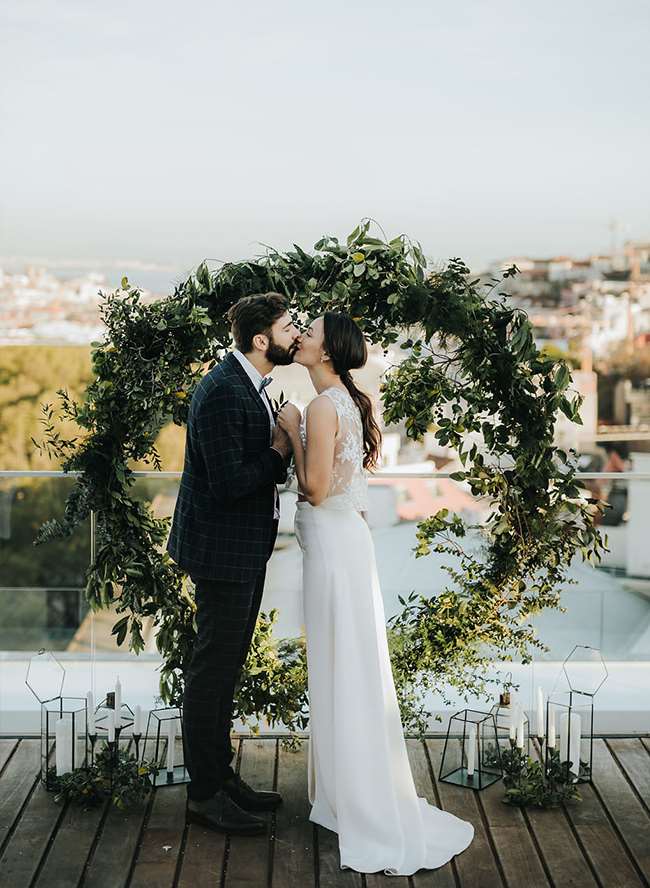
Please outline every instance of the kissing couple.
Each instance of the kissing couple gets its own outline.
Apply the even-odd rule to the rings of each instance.
[[[228,312],[235,348],[201,379],[190,402],[183,472],[167,548],[174,561],[189,574],[195,586],[197,637],[185,674],[183,703],[185,760],[189,775],[186,819],[224,833],[253,835],[268,829],[263,814],[283,803],[279,793],[251,788],[233,769],[232,716],[236,682],[247,657],[262,598],[266,567],[274,546],[280,513],[277,485],[286,481],[288,462],[293,454],[299,491],[294,530],[303,556],[302,594],[306,639],[310,712],[307,787],[311,821],[337,833],[341,869],[402,875],[440,866],[471,844],[474,826],[418,797],[409,764],[388,649],[384,608],[367,514],[367,474],[380,458],[381,436],[369,396],[356,387],[350,372],[366,364],[367,346],[361,330],[348,314],[328,312],[312,320],[302,334],[293,323],[284,297],[273,292],[242,297]],[[294,362],[307,368],[316,394],[302,414],[289,402],[275,415],[265,390],[273,367]]]

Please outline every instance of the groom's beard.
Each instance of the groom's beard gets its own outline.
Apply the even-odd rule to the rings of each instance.
[[[275,366],[282,366],[292,364],[298,345],[297,343],[293,343],[288,349],[278,345],[271,339],[265,354],[266,359]]]

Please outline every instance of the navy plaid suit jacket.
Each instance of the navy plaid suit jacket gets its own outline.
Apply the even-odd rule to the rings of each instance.
[[[244,582],[253,579],[266,564],[275,531],[274,512],[275,484],[286,480],[286,465],[280,453],[270,447],[270,423],[268,413],[254,385],[235,356],[230,352],[220,363],[205,375],[193,393],[189,410],[184,465],[167,548],[174,561],[191,576],[233,582]]]

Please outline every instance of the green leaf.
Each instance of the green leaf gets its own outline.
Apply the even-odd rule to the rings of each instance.
[[[563,391],[568,385],[570,378],[570,373],[566,364],[561,362],[555,376],[555,384],[558,391]]]
[[[347,243],[348,247],[357,239],[360,233],[360,227],[358,226],[347,236]]]

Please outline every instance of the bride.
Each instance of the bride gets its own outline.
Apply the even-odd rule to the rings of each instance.
[[[349,371],[364,366],[368,354],[362,331],[347,314],[328,312],[311,322],[293,359],[307,368],[317,394],[301,417],[297,407],[288,403],[278,414],[278,423],[292,439],[299,489],[294,531],[303,553],[303,587],[310,709],[310,731],[308,765],[308,796],[312,806],[309,820],[338,833],[341,868],[370,873],[382,870],[389,875],[409,875],[421,868],[437,868],[471,844],[474,826],[418,797],[410,769],[388,651],[384,608],[377,574],[373,541],[365,519],[367,486],[365,470],[375,467],[380,453],[381,438],[369,397],[355,386]]]

